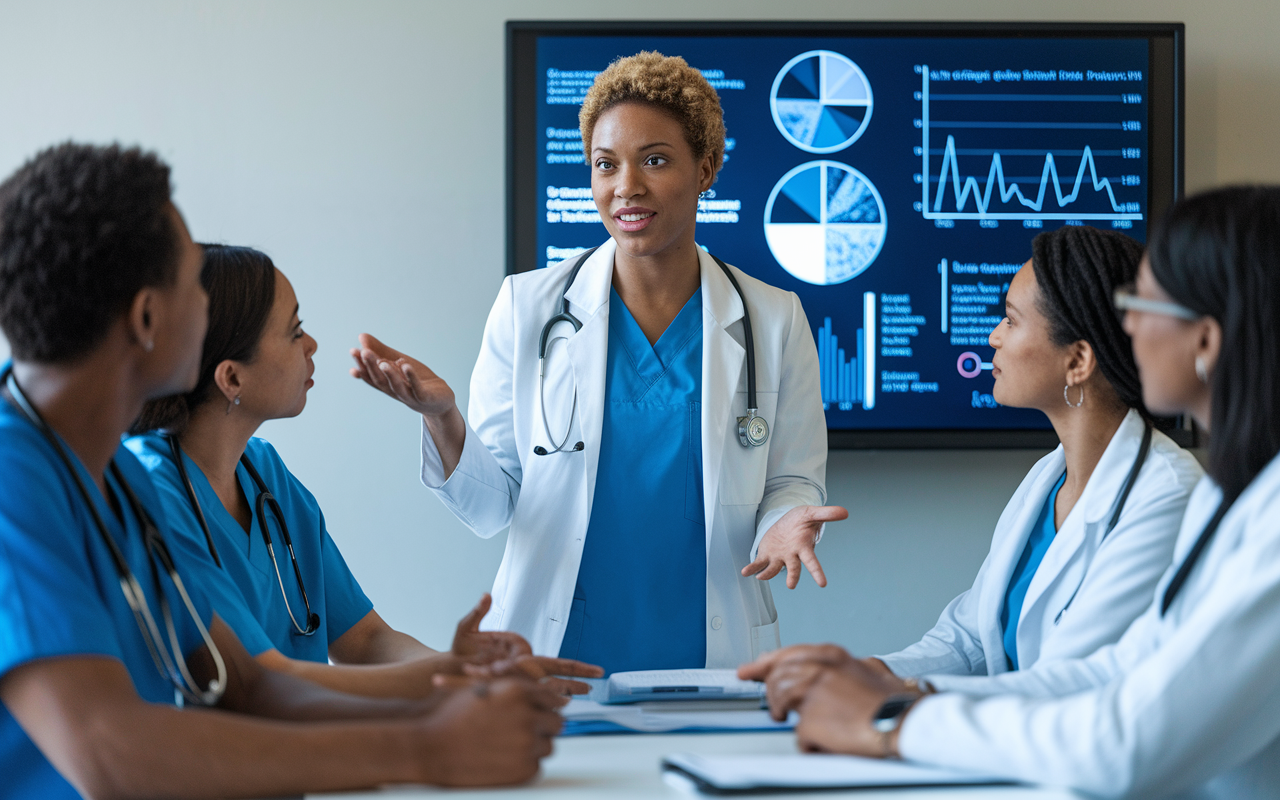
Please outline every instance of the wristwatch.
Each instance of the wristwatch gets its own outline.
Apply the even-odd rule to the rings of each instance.
[[[899,728],[907,712],[924,695],[920,693],[904,693],[892,695],[884,702],[872,717],[872,727],[880,733],[881,753],[882,758],[891,758],[896,756],[891,747],[891,739],[893,732]]]
[[[895,694],[886,699],[873,716],[872,725],[880,733],[887,734],[897,729],[906,713],[920,698],[922,694]]]

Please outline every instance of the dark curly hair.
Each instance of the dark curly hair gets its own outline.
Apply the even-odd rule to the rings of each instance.
[[[177,276],[178,235],[167,212],[171,199],[170,169],[153,153],[117,145],[97,146],[66,142],[38,153],[0,185],[0,325],[16,359],[41,363],[66,363],[91,352],[142,288],[171,285]]]
[[[1130,340],[1114,307],[1114,290],[1135,280],[1143,252],[1143,246],[1133,239],[1117,232],[1085,226],[1066,226],[1037,235],[1033,241],[1033,267],[1040,294],[1040,308],[1049,321],[1051,341],[1059,347],[1084,339],[1091,346],[1103,375],[1126,406],[1138,410],[1145,418],[1150,418],[1142,398],[1142,387]]]
[[[276,267],[267,255],[253,248],[211,244],[204,246],[205,259],[201,279],[209,298],[207,331],[203,346],[199,376],[195,386],[189,393],[155,400],[147,403],[129,431],[134,434],[160,429],[176,434],[184,429],[194,411],[210,399],[216,389],[214,382],[217,365],[227,360],[249,363],[255,359],[275,298]]]
[[[586,161],[590,164],[594,128],[601,115],[618,104],[629,102],[645,103],[664,111],[680,123],[695,157],[699,159],[711,154],[713,170],[717,173],[723,165],[726,133],[719,96],[703,75],[678,56],[668,57],[654,51],[643,51],[633,56],[617,59],[598,75],[587,93],[579,113],[580,129]]]

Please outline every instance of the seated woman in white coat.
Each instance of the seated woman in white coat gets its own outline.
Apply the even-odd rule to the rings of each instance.
[[[1142,399],[1139,378],[1129,341],[1112,306],[1113,289],[1133,281],[1142,253],[1140,244],[1118,233],[1087,227],[1064,227],[1035,237],[1032,257],[1015,276],[1008,290],[1006,316],[990,336],[996,401],[1006,406],[1038,408],[1049,418],[1062,444],[1033,467],[1001,514],[988,555],[971,588],[947,606],[935,627],[917,644],[878,659],[904,678],[928,674],[992,675],[1029,667],[1042,660],[1085,656],[1116,640],[1149,604],[1153,588],[1171,560],[1174,541],[1189,495],[1203,472],[1192,456],[1151,426]]]
[[[1149,607],[1117,642],[1083,659],[1057,660],[993,678],[946,678],[950,691],[928,694],[832,647],[798,647],[775,653],[741,671],[768,681],[774,713],[800,710],[798,733],[802,747],[874,756],[899,755],[912,761],[968,769],[1024,781],[1064,786],[1105,797],[1161,797],[1266,800],[1280,796],[1280,426],[1280,231],[1280,187],[1220,189],[1181,201],[1155,232],[1135,287],[1116,295],[1142,373],[1145,403],[1158,414],[1188,413],[1209,432],[1208,472],[1189,501],[1171,566],[1158,585]]]
[[[493,606],[481,627],[516,631],[528,639],[537,653],[601,664],[607,671],[733,666],[779,646],[777,616],[766,581],[784,569],[793,588],[803,561],[821,586],[826,582],[813,551],[823,523],[848,516],[825,502],[826,431],[815,342],[798,298],[727,265],[696,246],[694,235],[699,194],[710,188],[724,159],[725,130],[718,96],[701,74],[681,59],[646,53],[618,60],[596,78],[579,116],[594,200],[610,238],[597,248],[555,266],[506,278],[490,314],[471,384],[468,425],[449,387],[424,365],[364,335],[352,373],[423,415],[422,479],[473,532],[487,538],[511,526],[504,557],[493,587]]]

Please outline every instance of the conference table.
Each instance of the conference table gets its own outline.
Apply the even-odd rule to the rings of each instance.
[[[544,761],[540,775],[527,785],[500,789],[445,790],[426,787],[395,787],[372,792],[307,795],[318,798],[352,800],[388,800],[456,794],[469,800],[573,800],[578,799],[647,800],[654,798],[688,798],[696,795],[690,789],[666,782],[660,766],[663,757],[675,753],[694,753],[702,755],[787,754],[795,753],[795,738],[792,732],[712,733],[605,735],[562,737],[555,740],[555,753]],[[1046,800],[1077,800],[1080,795],[1057,789],[1022,786],[985,787],[798,792],[758,795],[774,798],[856,798],[860,800]]]

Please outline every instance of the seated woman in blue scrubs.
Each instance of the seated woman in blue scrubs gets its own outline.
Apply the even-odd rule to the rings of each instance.
[[[376,696],[420,696],[432,692],[432,674],[459,671],[463,663],[475,665],[519,659],[525,668],[594,677],[599,672],[576,662],[532,657],[526,640],[510,632],[480,632],[477,625],[489,606],[488,596],[459,624],[451,653],[439,653],[391,627],[376,612],[329,535],[317,500],[287,468],[271,444],[252,435],[265,420],[293,417],[302,412],[312,380],[315,340],[302,329],[297,299],[289,281],[264,254],[249,248],[207,245],[202,281],[209,295],[209,327],[204,344],[198,382],[190,393],[149,403],[133,427],[146,432],[127,441],[159,488],[178,545],[193,559],[211,561],[226,577],[215,585],[215,606],[261,663],[343,691]],[[566,690],[586,691],[586,684],[568,681],[556,683]]]
[[[170,199],[169,168],[151,152],[67,143],[41,152],[0,185],[0,325],[14,360],[0,368],[0,796],[55,800],[89,797],[268,797],[375,787],[390,783],[507,784],[532,778],[562,721],[553,709],[564,700],[529,680],[503,680],[422,700],[354,698],[262,667],[246,651],[207,591],[210,570],[172,544],[164,508],[147,473],[120,438],[147,401],[193,387],[206,323],[206,296],[200,284],[202,253]]]
[[[935,626],[919,643],[878,659],[900,677],[928,676],[941,686],[947,675],[990,675],[1027,668],[1039,661],[1083,657],[1116,640],[1147,607],[1157,582],[1171,562],[1180,519],[1202,470],[1193,457],[1150,424],[1130,343],[1113,305],[1114,290],[1133,281],[1143,252],[1139,243],[1117,232],[1068,226],[1035,237],[1032,258],[1015,273],[1006,294],[1006,315],[990,335],[995,400],[1003,405],[1041,410],[1048,418],[1062,444],[1034,465],[1000,516],[988,555],[971,588],[948,605]]]

